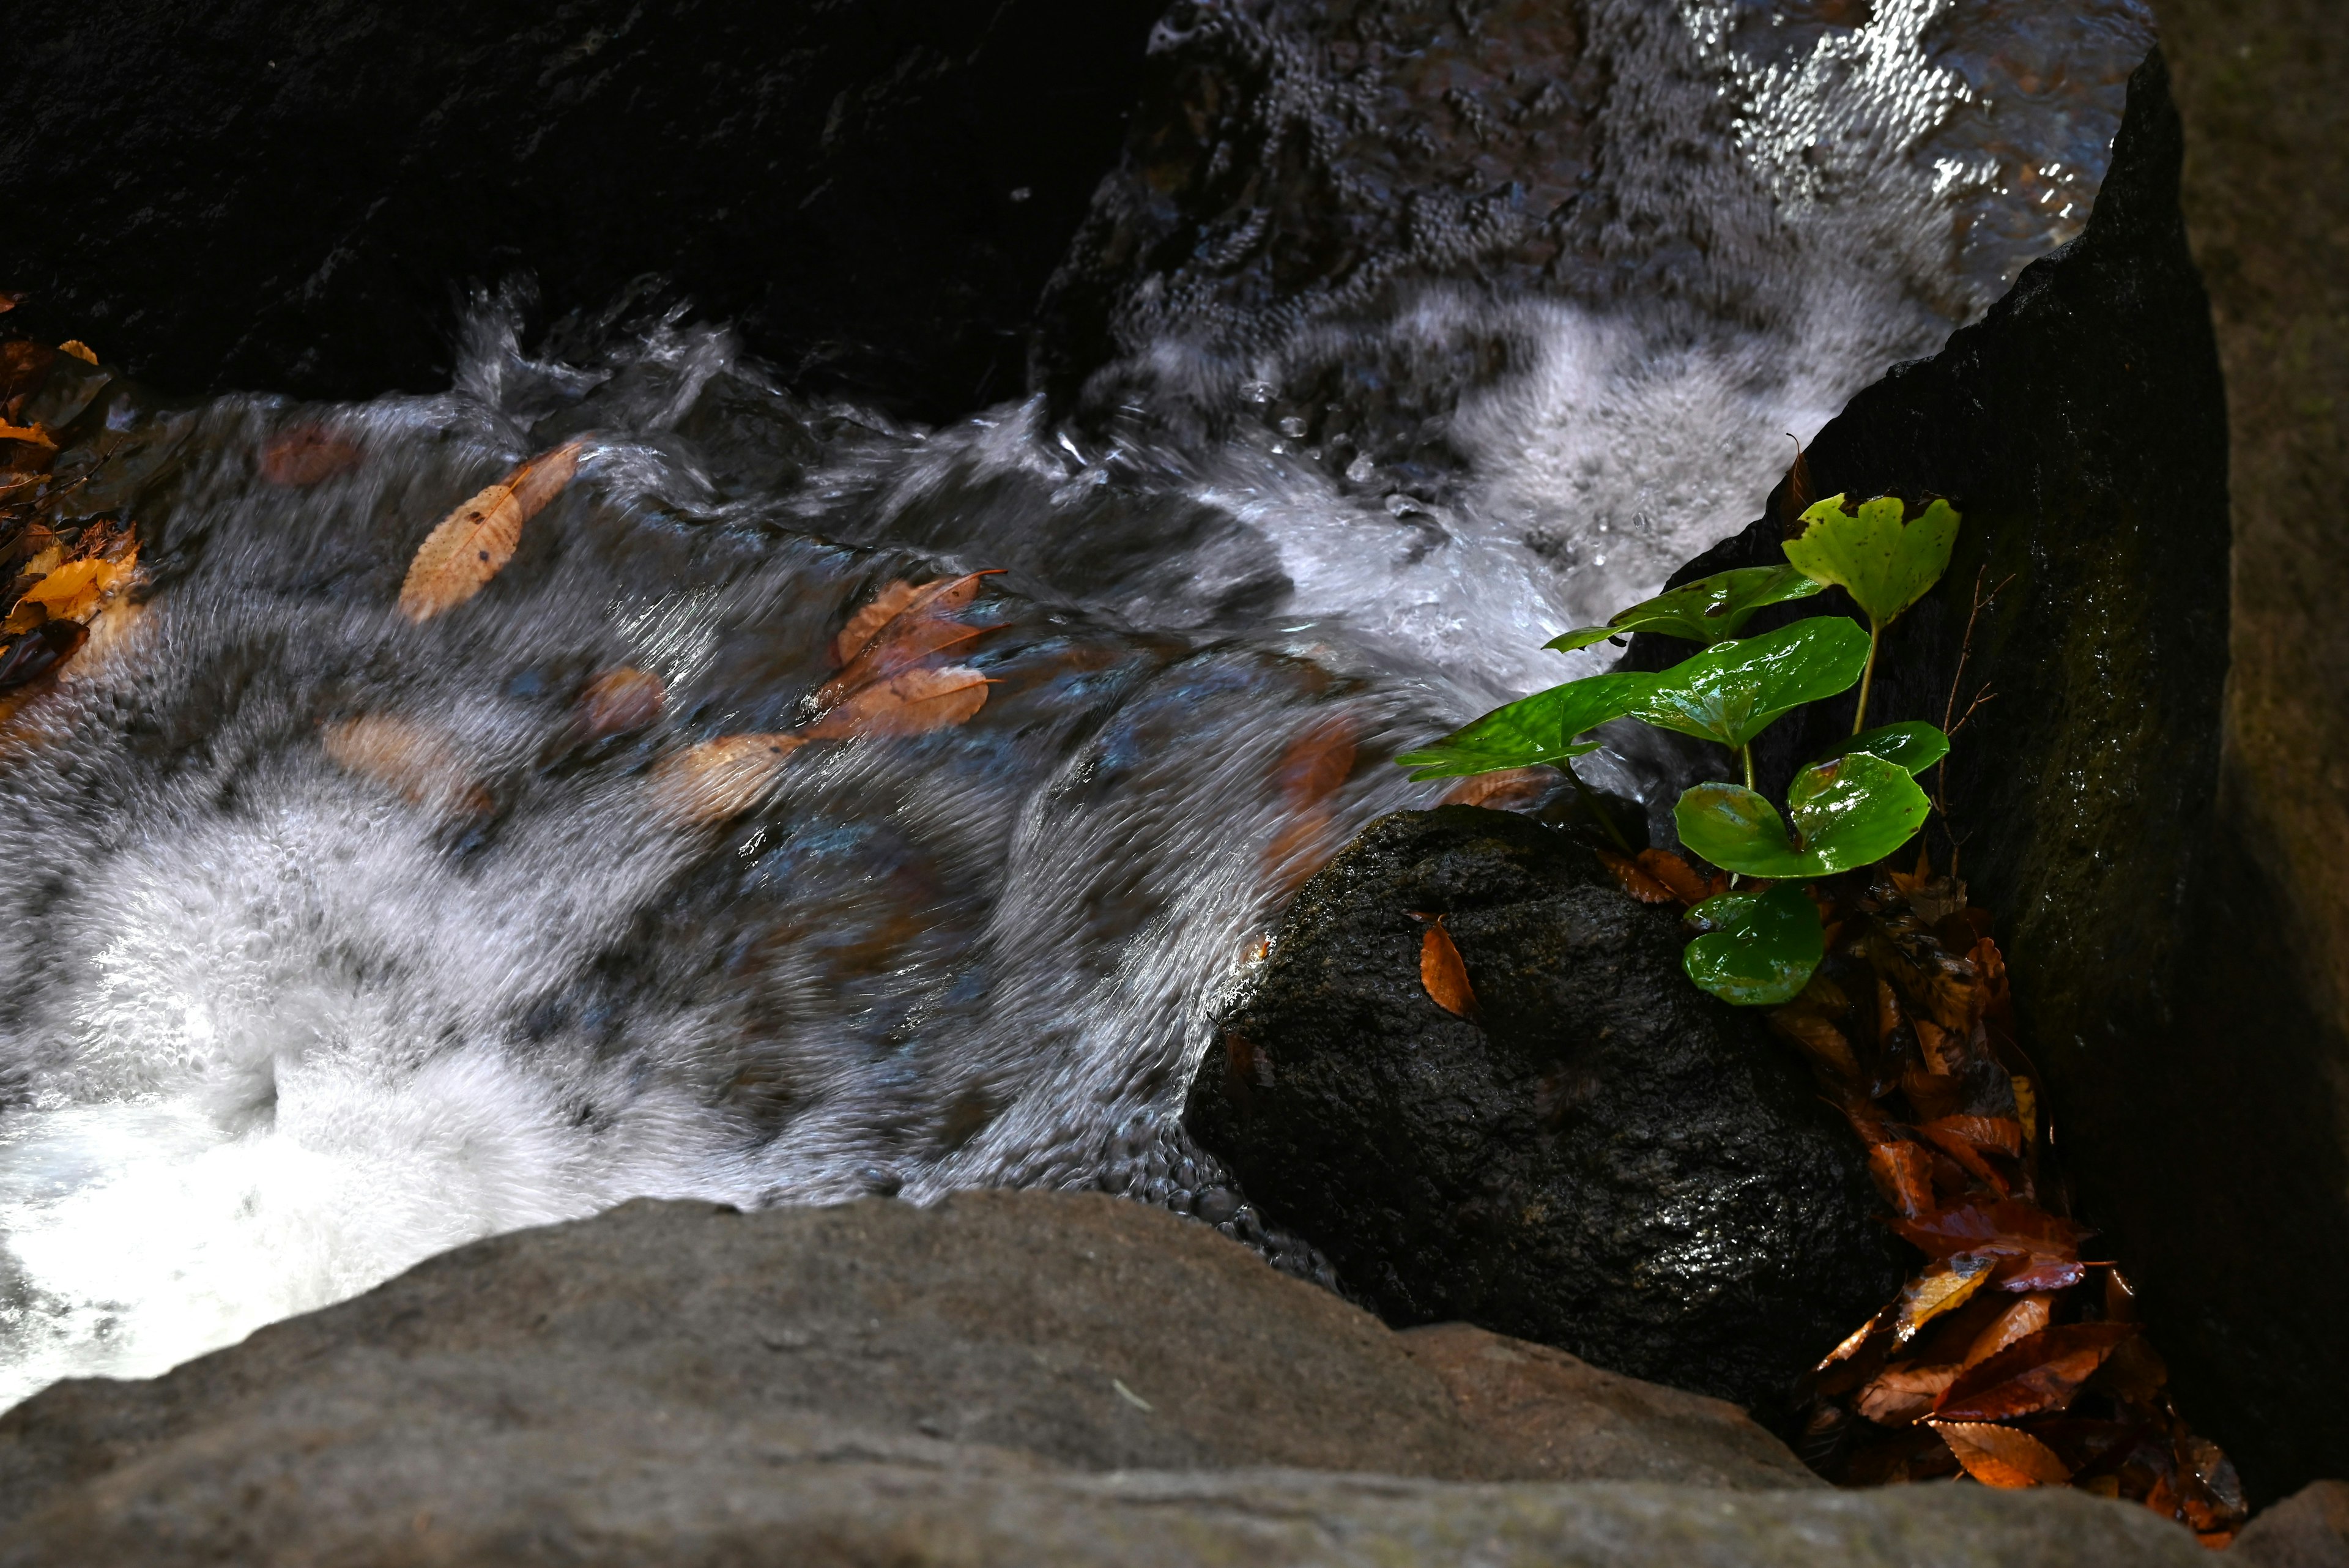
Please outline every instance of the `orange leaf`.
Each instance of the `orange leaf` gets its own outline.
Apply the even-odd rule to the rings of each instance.
[[[2136,1332],[2130,1325],[2091,1323],[2048,1329],[2024,1336],[1964,1371],[1946,1390],[1937,1413],[1956,1421],[1994,1421],[2066,1407],[2077,1391],[2119,1342]]]
[[[2048,1327],[2054,1298],[2050,1293],[2027,1294],[2004,1308],[1997,1318],[1981,1331],[1968,1347],[1961,1366],[1969,1369],[2014,1343]]]
[[[1898,1139],[1873,1143],[1868,1149],[1869,1171],[1884,1199],[1905,1217],[1914,1218],[1933,1209],[1930,1161],[1924,1150],[1914,1144]]]
[[[2010,1190],[2006,1179],[1985,1160],[1965,1124],[1997,1122],[2013,1130],[2018,1144],[2020,1129],[2015,1124],[1991,1117],[1950,1116],[1922,1124],[1916,1129],[1975,1178],[1990,1185],[2003,1198]]]
[[[1676,901],[1672,890],[1630,857],[1603,849],[1597,852],[1601,862],[1615,877],[1626,893],[1643,903],[1661,904]]]
[[[1827,1020],[1802,1008],[1788,1007],[1774,1010],[1767,1020],[1772,1028],[1793,1041],[1814,1059],[1847,1079],[1857,1079],[1860,1073],[1849,1044],[1838,1028]]]
[[[1510,809],[1530,805],[1547,792],[1557,777],[1556,771],[1543,764],[1476,774],[1458,781],[1441,798],[1439,804],[1488,806],[1496,809]]]
[[[55,443],[41,425],[18,426],[0,421],[0,441],[16,441],[36,445],[55,451]]]
[[[1849,1334],[1813,1368],[1814,1373],[1821,1372],[1839,1362],[1855,1355],[1885,1322],[1886,1313],[1880,1312]]]
[[[2071,1473],[2053,1451],[2028,1433],[1997,1425],[1937,1421],[1931,1424],[1969,1475],[1983,1485],[2007,1490],[2064,1483]]]
[[[590,740],[644,729],[660,719],[665,704],[665,687],[657,674],[624,665],[598,675],[585,690],[580,700],[581,723]]]
[[[1357,723],[1350,713],[1329,713],[1299,732],[1288,744],[1272,774],[1289,820],[1264,852],[1263,864],[1269,873],[1286,873],[1290,887],[1299,884],[1327,857],[1335,820],[1329,804],[1351,774],[1356,757]]]
[[[97,355],[88,345],[78,339],[70,339],[58,346],[59,351],[94,367],[99,362]]]
[[[1462,958],[1440,917],[1429,921],[1423,939],[1420,970],[1423,987],[1435,1004],[1456,1016],[1472,1019],[1477,1011],[1475,998]]]
[[[897,579],[886,585],[877,595],[851,616],[833,641],[833,666],[846,666],[872,639],[880,629],[905,609],[919,590],[911,583]]]
[[[1905,1362],[1885,1369],[1859,1393],[1857,1408],[1864,1418],[1882,1426],[1911,1425],[1932,1412],[1935,1400],[1958,1375],[1960,1369],[1954,1365],[1919,1365]]]
[[[815,694],[816,706],[825,710],[843,701],[860,689],[887,680],[935,652],[982,637],[992,628],[969,627],[948,618],[949,612],[965,607],[974,598],[981,579],[993,572],[980,572],[926,585],[904,597],[903,603],[868,636],[864,645]],[[886,588],[868,610],[895,597]],[[834,646],[847,639],[845,629]]]
[[[321,735],[326,754],[341,766],[391,789],[413,805],[432,810],[482,816],[494,807],[490,795],[471,776],[466,762],[446,732],[432,725],[388,715],[373,714],[326,724]]]
[[[1651,848],[1640,851],[1636,857],[1639,867],[1682,902],[1691,905],[1702,902],[1714,891],[1709,881],[1680,857],[1666,851]]]
[[[2076,1257],[2077,1242],[2094,1232],[2087,1228],[2046,1213],[2031,1203],[2006,1199],[1988,1206],[1972,1204],[1894,1223],[1894,1230],[1930,1256],[1940,1258],[1993,1243],[2053,1256]]]
[[[859,689],[803,732],[808,739],[845,739],[856,736],[911,736],[963,724],[983,707],[988,698],[988,679],[973,669],[951,666],[938,669],[909,668]]]
[[[722,822],[753,807],[771,786],[790,755],[807,742],[798,735],[752,733],[719,737],[664,760],[653,774],[654,799],[668,813],[689,824]]]
[[[40,605],[50,619],[87,621],[105,599],[112,596],[129,580],[137,565],[138,553],[135,545],[119,559],[88,558],[64,563],[23,594],[22,602]]]
[[[1895,1345],[1904,1345],[1933,1319],[1962,1304],[1992,1277],[1995,1261],[1987,1255],[1963,1254],[1932,1262],[1902,1290],[1895,1322]]]
[[[559,494],[575,473],[584,441],[574,441],[520,465],[505,478],[483,489],[450,514],[424,540],[412,560],[398,599],[398,609],[412,621],[419,622],[471,600],[512,559],[524,524]]]

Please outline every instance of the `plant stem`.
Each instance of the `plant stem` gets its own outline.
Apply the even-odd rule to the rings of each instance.
[[[1881,630],[1881,626],[1871,617],[1869,647],[1852,733],[1856,735],[1863,731]]]
[[[1750,742],[1739,748],[1739,752],[1743,763],[1746,789],[1752,790],[1755,788],[1755,774]]]
[[[1636,854],[1594,792],[1579,775],[1570,763],[1562,761],[1559,764],[1576,786],[1585,805],[1599,821],[1609,837],[1626,856]]]

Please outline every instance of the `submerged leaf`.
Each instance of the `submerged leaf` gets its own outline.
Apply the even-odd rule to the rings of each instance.
[[[591,681],[580,697],[580,724],[589,741],[642,730],[659,720],[665,707],[666,689],[658,674],[624,665],[603,673]]]
[[[1860,679],[1868,659],[1868,637],[1856,623],[1843,617],[1813,618],[1754,638],[1722,642],[1650,680],[1651,686],[1630,711],[1646,722],[1737,748],[1744,747],[1785,711],[1846,691]]]
[[[1476,1001],[1464,962],[1440,916],[1428,921],[1422,943],[1420,971],[1423,987],[1436,1005],[1460,1018],[1473,1018],[1476,1012]]]
[[[802,733],[808,739],[845,739],[856,736],[912,736],[961,724],[977,713],[987,702],[988,680],[977,670],[951,666],[936,669],[915,666],[858,689]]]
[[[585,441],[574,441],[529,461],[460,505],[428,535],[414,556],[398,599],[398,609],[411,621],[419,622],[469,601],[512,558],[524,525],[559,494],[574,475]]]
[[[1543,646],[1562,652],[1576,650],[1616,636],[1638,632],[1654,632],[1710,645],[1735,637],[1746,620],[1759,608],[1818,593],[1822,587],[1791,566],[1738,568],[1692,582],[1620,611],[1602,626],[1580,628],[1556,638]]]
[[[1983,1485],[2005,1490],[2062,1484],[2070,1479],[2070,1472],[2053,1450],[2026,1432],[1995,1425],[1935,1421],[1932,1425],[1969,1475]]]
[[[897,579],[885,586],[874,597],[852,615],[833,640],[834,667],[847,665],[872,639],[880,629],[904,610],[920,590],[916,584]]]
[[[814,695],[819,709],[829,709],[862,688],[887,680],[935,653],[985,636],[993,628],[970,626],[950,618],[951,613],[971,603],[984,576],[996,574],[980,572],[926,585],[900,597],[892,586],[865,608],[869,612],[894,603],[896,607],[865,639],[854,655]],[[844,645],[859,626],[854,617],[835,645]]]
[[[1877,727],[1849,737],[1817,760],[1822,763],[1854,753],[1866,753],[1899,765],[1914,776],[1946,757],[1951,747],[1947,736],[1936,726],[1922,721],[1913,721]]]
[[[1855,514],[1845,511],[1841,494],[1819,502],[1803,512],[1804,533],[1784,544],[1788,561],[1820,584],[1842,586],[1879,627],[1889,624],[1920,598],[1945,571],[1960,526],[1960,515],[1944,501],[1935,500],[1915,522],[1903,524],[1904,504],[1896,497],[1880,497],[1862,503]]]
[[[1689,917],[1714,928],[1691,941],[1683,951],[1683,970],[1701,989],[1736,1006],[1775,1005],[1790,1001],[1803,990],[1824,955],[1823,929],[1816,907],[1797,884],[1783,883],[1760,895],[1729,893],[1708,899],[1690,909]]]
[[[325,751],[340,766],[391,789],[411,805],[424,809],[478,816],[486,815],[494,807],[491,796],[472,776],[468,762],[445,731],[428,723],[390,715],[372,714],[326,724],[321,734]]]
[[[1775,879],[1815,879],[1873,862],[1893,852],[1915,834],[1930,812],[1930,802],[1905,770],[1868,753],[1856,753],[1802,770],[1789,787],[1789,813],[1801,844],[1790,839],[1785,821],[1764,795],[1727,782],[1701,784],[1684,792],[1675,807],[1674,821],[1684,846],[1727,870]]]
[[[792,753],[806,743],[805,737],[792,734],[750,733],[716,738],[666,759],[654,772],[652,783],[654,801],[667,814],[688,824],[701,825],[727,820],[753,807],[773,784]]]
[[[1640,673],[1612,673],[1566,683],[1505,705],[1426,747],[1398,756],[1397,764],[1413,769],[1413,780],[1462,776],[1561,761],[1597,748],[1597,742],[1579,742],[1577,738],[1600,724],[1632,711],[1657,678]]]

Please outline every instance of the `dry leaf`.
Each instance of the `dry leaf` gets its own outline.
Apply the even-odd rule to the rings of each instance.
[[[93,558],[63,563],[23,594],[23,602],[40,605],[48,618],[87,622],[103,602],[128,582],[137,566],[138,553],[135,545],[118,560]]]
[[[973,669],[951,666],[940,669],[911,668],[857,690],[803,733],[807,739],[845,739],[856,736],[911,736],[963,724],[984,706],[988,696],[988,679]]]
[[[528,462],[459,506],[429,535],[415,555],[399,596],[398,607],[411,621],[419,622],[469,601],[512,558],[523,526],[567,486],[575,472],[585,441],[575,440]]]
[[[2037,1140],[2036,1092],[2033,1080],[2027,1076],[2015,1075],[2011,1078],[2011,1085],[2017,1106],[2017,1116],[2025,1144],[2035,1144]]]
[[[1903,1289],[1895,1321],[1895,1345],[1906,1344],[1931,1320],[1962,1304],[1991,1278],[1996,1261],[1987,1255],[1962,1254],[1932,1262]]]
[[[410,804],[422,808],[476,815],[486,815],[494,805],[487,792],[472,779],[466,763],[446,732],[433,726],[389,715],[368,715],[326,724],[321,736],[326,752],[339,765],[388,787]]]
[[[1847,1336],[1813,1368],[1814,1373],[1823,1372],[1831,1366],[1856,1355],[1884,1323],[1886,1314],[1880,1312]]]
[[[258,467],[262,477],[272,484],[293,487],[311,485],[357,465],[364,456],[360,446],[317,425],[304,425],[275,435],[262,447]]]
[[[834,639],[833,662],[836,668],[849,663],[888,622],[903,611],[919,591],[916,585],[901,580],[890,582],[870,601],[853,614]]]
[[[1868,1148],[1869,1171],[1880,1193],[1902,1216],[1912,1218],[1933,1210],[1930,1161],[1925,1150],[1914,1144],[1898,1139],[1872,1143]]]
[[[2023,1431],[1995,1425],[1934,1421],[1933,1425],[1969,1475],[1983,1485],[2007,1490],[2045,1485],[2059,1485],[2069,1480],[2070,1472],[2051,1449]]]
[[[1932,1412],[1935,1401],[1958,1376],[1960,1368],[1953,1365],[1920,1365],[1904,1362],[1887,1368],[1863,1389],[1857,1403],[1859,1415],[1880,1426],[1911,1425]]]
[[[949,618],[950,613],[971,603],[981,581],[991,570],[932,583],[913,591],[866,639],[860,649],[814,694],[819,710],[836,706],[860,689],[887,680],[934,653],[984,636],[993,628],[973,628]],[[886,589],[869,610],[894,597]],[[850,633],[844,630],[835,644],[845,642]]]
[[[1636,857],[1637,866],[1657,883],[1669,889],[1673,897],[1685,904],[1695,905],[1726,888],[1725,877],[1720,887],[1700,874],[1681,857],[1667,851],[1651,848],[1640,851]],[[1767,888],[1767,883],[1756,883],[1757,891]]]
[[[94,367],[99,363],[98,356],[88,346],[78,339],[70,339],[57,346],[60,352],[68,355]]]
[[[665,812],[684,822],[698,825],[728,820],[753,807],[771,788],[791,754],[807,742],[801,735],[752,733],[721,737],[699,744],[664,760],[653,774],[653,797]]]
[[[26,442],[54,451],[55,443],[44,428],[38,425],[20,426],[0,421],[0,441],[14,441]]]
[[[1803,532],[1802,515],[1817,499],[1807,457],[1797,439],[1795,458],[1785,476],[1785,491],[1779,508],[1779,521],[1782,534],[1790,538]]]
[[[645,729],[660,719],[665,705],[665,687],[657,674],[625,665],[598,675],[584,691],[579,701],[581,726],[589,741]]]
[[[1995,1319],[1980,1332],[1967,1348],[1961,1362],[1962,1368],[1971,1368],[2018,1341],[2045,1329],[2051,1321],[2054,1296],[2044,1293],[2028,1294],[2006,1306]]]
[[[1772,1028],[1795,1043],[1808,1056],[1845,1079],[1856,1079],[1860,1070],[1847,1038],[1833,1023],[1806,1009],[1791,1006],[1774,1010],[1767,1020]]]
[[[1439,916],[1429,921],[1423,938],[1420,969],[1423,987],[1436,1005],[1460,1018],[1474,1018],[1477,1006],[1464,961]]]
[[[1597,852],[1601,862],[1616,878],[1626,893],[1642,903],[1662,904],[1675,901],[1675,896],[1671,889],[1630,857],[1603,849]]]
[[[2066,1408],[2080,1387],[2120,1342],[2137,1333],[2131,1325],[2092,1323],[2047,1329],[2024,1336],[1962,1372],[1943,1395],[1937,1413],[1956,1421],[1995,1421]]]

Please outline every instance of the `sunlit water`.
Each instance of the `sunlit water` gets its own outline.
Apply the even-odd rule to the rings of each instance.
[[[1545,637],[1609,611],[1753,514],[1792,449],[1894,359],[1924,352],[2084,216],[2146,24],[2134,6],[1685,4],[1614,45],[1619,80],[1672,78],[1638,112],[1695,115],[1671,91],[1728,105],[1703,123],[1737,148],[1751,230],[1707,265],[1743,277],[1736,306],[1617,295],[1496,301],[1429,286],[1381,317],[1288,321],[1238,368],[1193,356],[1179,321],[1144,348],[1178,396],[1237,415],[1230,438],[1180,445],[1148,417],[1057,429],[1030,402],[931,431],[792,400],[720,329],[643,322],[524,350],[505,311],[483,303],[450,393],[332,409],[243,398],[178,410],[118,395],[84,506],[136,515],[159,589],[136,613],[120,611],[0,749],[0,805],[14,902],[0,944],[0,1405],[71,1374],[149,1375],[277,1317],[343,1298],[450,1244],[651,1194],[768,1204],[993,1184],[1100,1185],[1198,1213],[1309,1270],[1170,1127],[1216,1006],[1299,877],[1374,814],[1438,797],[1388,764],[1393,753],[1504,697],[1595,667],[1537,651]],[[843,619],[885,582],[1005,567],[966,618],[988,629],[965,659],[998,682],[969,723],[931,735],[809,746],[755,809],[714,827],[662,809],[655,769],[698,740],[790,727],[826,675]],[[1467,331],[1501,333],[1522,349],[1443,416],[1465,468],[1436,494],[1299,445],[1269,417],[1282,379],[1364,342],[1440,345]],[[419,628],[393,612],[408,558],[436,519],[522,456],[584,434],[582,473],[480,599]],[[367,714],[428,725],[489,809],[411,801],[327,755],[323,727]],[[576,727],[582,687],[621,664],[657,672],[668,704],[648,731],[588,742]],[[311,483],[272,483],[258,454],[295,431],[350,446],[352,463]],[[1625,794],[1670,798],[1642,758],[1609,753],[1594,771]],[[1634,156],[1612,176],[1656,203],[1698,199]],[[1326,799],[1302,780],[1350,744],[1352,767]]]

